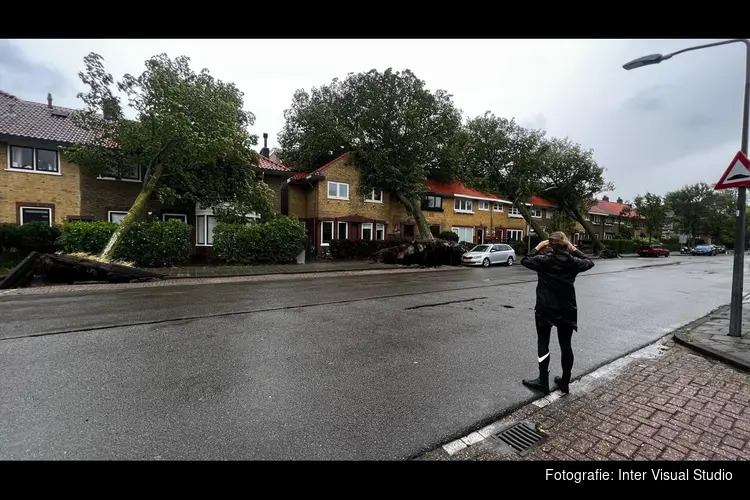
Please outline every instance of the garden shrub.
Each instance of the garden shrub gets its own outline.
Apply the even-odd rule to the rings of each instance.
[[[257,222],[250,224],[238,224],[218,223],[214,231],[213,257],[216,261],[231,264],[287,263],[295,261],[300,252],[304,250],[307,243],[306,227],[294,216],[276,216],[265,222]]]
[[[44,253],[53,253],[59,250],[59,246],[57,241],[61,233],[59,225],[52,225],[42,222],[30,222],[20,226],[15,224],[7,223],[0,224],[0,251],[9,256],[7,260],[19,261],[24,258],[33,251]],[[9,252],[10,249],[15,249],[15,252]]]
[[[620,254],[627,254],[636,253],[638,246],[633,240],[621,239],[604,240],[603,242],[604,246]]]
[[[114,259],[131,262],[140,267],[159,267],[185,264],[189,259],[192,251],[191,236],[192,227],[180,221],[173,220],[165,222],[135,222],[128,232],[115,253]],[[64,224],[59,241],[65,254],[82,253],[95,255],[101,253],[117,227],[117,223],[76,221]]]
[[[459,238],[458,234],[455,233],[451,231],[444,231],[439,234],[439,239],[441,239],[449,241],[458,242]]]

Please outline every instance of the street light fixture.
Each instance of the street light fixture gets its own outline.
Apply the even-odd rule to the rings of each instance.
[[[742,308],[746,227],[746,187],[738,187],[735,235],[735,246],[731,295],[729,336],[742,337]],[[635,59],[623,65],[624,70],[630,70],[659,63],[681,53],[735,43],[744,43],[746,47],[746,58],[743,115],[741,139],[741,149],[743,153],[748,154],[748,143],[750,132],[749,122],[750,102],[750,39],[732,39],[719,42],[686,48],[666,55],[654,54]]]

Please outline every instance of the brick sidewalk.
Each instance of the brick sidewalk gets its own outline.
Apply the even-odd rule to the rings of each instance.
[[[494,427],[498,430],[517,421],[528,420],[536,423],[550,437],[523,457],[505,454],[476,432],[452,448],[456,451],[451,455],[442,447],[422,456],[417,460],[750,460],[750,374],[739,371],[719,361],[712,360],[676,343],[670,337],[652,359],[635,359],[610,380],[586,382],[582,380],[571,385],[571,394],[560,397],[559,391],[519,410]]]

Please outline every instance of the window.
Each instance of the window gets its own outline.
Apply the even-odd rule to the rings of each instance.
[[[321,246],[328,246],[333,239],[334,224],[333,221],[324,221],[321,223],[322,227],[321,242]]]
[[[384,240],[385,238],[385,229],[384,224],[377,224],[376,227],[376,235],[375,239],[378,240]]]
[[[490,208],[490,202],[486,201],[479,201],[479,210],[483,210],[488,211]]]
[[[613,220],[609,217],[604,217],[605,225],[610,226],[614,225],[613,224]]]
[[[520,241],[523,237],[523,230],[522,230],[511,229],[507,230],[507,236],[509,240],[514,241]]]
[[[328,199],[334,199],[349,200],[349,185],[345,183],[341,183],[330,181],[328,183]]]
[[[544,209],[546,219],[547,217],[548,219],[553,217],[553,210],[551,209]]]
[[[342,240],[348,239],[348,223],[344,222],[338,222],[338,239]]]
[[[213,234],[216,224],[216,217],[213,215],[204,214],[206,215],[196,215],[196,246],[213,246]]]
[[[373,238],[373,224],[371,223],[363,223],[362,226],[362,237],[361,235],[362,240],[372,240]]]
[[[436,238],[438,238],[440,233],[440,225],[431,225],[430,227],[430,231],[432,235]]]
[[[454,211],[456,212],[473,213],[473,204],[472,200],[460,198],[456,198],[454,201]]]
[[[503,205],[500,203],[494,203],[493,206],[493,211],[498,212],[503,212],[504,210]]]
[[[509,216],[512,217],[522,217],[517,207],[513,206],[510,206],[508,212]]]
[[[9,162],[8,169],[13,170],[32,171],[34,172],[59,174],[59,159],[57,151],[44,149],[18,146],[10,146]]]
[[[383,191],[381,190],[374,190],[366,196],[365,199],[366,202],[382,203],[383,201]]]
[[[594,224],[601,224],[602,220],[601,221],[601,216],[597,215],[595,215],[591,217],[591,222]]]
[[[52,225],[52,209],[43,207],[22,207],[19,208],[20,214],[20,226],[30,222],[43,222]]]
[[[422,204],[422,208],[426,210],[442,210],[442,197],[434,195],[427,195],[424,199]]]
[[[182,222],[187,223],[187,215],[183,214],[168,213],[164,213],[162,216],[163,221],[177,220]]]
[[[604,238],[605,240],[609,240],[614,239],[614,233],[606,232],[605,233]]]
[[[532,208],[531,211],[531,216],[534,218],[542,218],[542,213],[541,209],[536,209]]]
[[[508,251],[513,250],[511,249],[513,248],[506,244],[503,244],[499,245],[501,251]]]
[[[118,211],[109,211],[108,214],[108,218],[109,222],[120,223],[121,223],[123,219],[124,219],[128,212]]]
[[[132,182],[136,182],[141,180],[140,169],[135,165],[128,168],[124,168],[120,175],[120,180],[123,180]],[[111,173],[105,173],[99,176],[98,179],[111,180],[117,180],[117,175],[113,172]]]
[[[453,227],[451,231],[458,235],[460,241],[465,241],[473,244],[474,238],[474,232],[473,234],[474,229],[465,227]]]

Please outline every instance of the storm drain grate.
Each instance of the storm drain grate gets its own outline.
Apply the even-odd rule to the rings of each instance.
[[[521,456],[526,454],[536,445],[544,441],[548,437],[537,429],[536,425],[530,422],[524,421],[513,425],[491,436],[493,440],[504,448],[509,447],[512,451]]]

